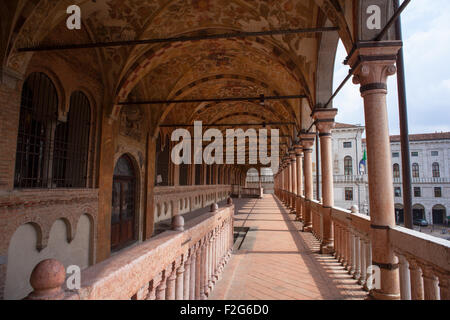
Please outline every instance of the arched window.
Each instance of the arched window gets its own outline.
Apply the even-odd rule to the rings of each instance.
[[[393,167],[393,177],[396,178],[400,178],[400,165],[398,164],[394,164]]]
[[[135,217],[136,213],[136,206],[137,184],[135,171],[130,157],[124,154],[118,161],[114,169],[111,218],[111,250],[114,251],[118,250],[130,244],[136,240],[136,221]]]
[[[74,188],[81,188],[86,187],[87,181],[87,173],[89,150],[90,122],[90,114],[91,112],[89,100],[84,93],[77,91],[71,95],[69,111],[67,121],[58,123],[56,128],[53,160],[53,182],[57,187]]]
[[[352,157],[348,156],[344,158],[344,173],[346,176],[350,176],[353,175],[353,168]]]
[[[440,167],[439,163],[433,163],[432,168],[432,173],[434,178],[440,178]]]
[[[14,184],[16,188],[46,188],[52,186],[52,164],[54,150],[53,139],[55,133],[58,117],[58,97],[56,89],[49,77],[42,73],[32,73],[25,81],[22,90],[19,125],[16,154],[15,179]]]
[[[419,165],[416,163],[415,162],[412,166],[412,177],[415,178],[419,178],[420,176],[420,172]]]

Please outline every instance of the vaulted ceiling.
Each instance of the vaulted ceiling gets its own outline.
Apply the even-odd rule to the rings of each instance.
[[[109,103],[113,118],[120,110],[116,103],[129,100],[132,96],[144,100],[153,100],[231,97],[242,96],[305,95],[305,100],[266,101],[264,105],[254,102],[192,103],[148,106],[157,124],[193,123],[196,119],[208,123],[230,123],[295,122],[295,126],[281,126],[282,134],[291,135],[302,128],[303,117],[309,117],[310,108],[316,103],[317,77],[322,36],[320,33],[273,36],[180,42],[58,52],[53,54],[63,57],[101,80],[112,99]],[[191,35],[215,34],[240,31],[254,31],[321,27],[327,24],[339,27],[339,35],[348,50],[352,45],[353,0],[118,0],[75,0],[70,3],[81,6],[83,26],[81,31],[69,31],[65,26],[67,1],[51,0],[7,0],[1,4],[9,12],[8,19],[2,21],[2,51],[0,57],[7,66],[24,74],[33,54],[16,52],[17,48],[40,43],[82,43],[175,37]]]

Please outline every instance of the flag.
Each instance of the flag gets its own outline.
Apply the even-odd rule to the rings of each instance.
[[[366,173],[366,169],[367,157],[366,150],[364,150],[363,157],[359,164],[359,172],[360,174],[364,174]]]

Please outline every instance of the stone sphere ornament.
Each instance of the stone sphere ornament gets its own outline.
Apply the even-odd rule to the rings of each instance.
[[[210,208],[210,212],[217,212],[219,208],[217,203],[212,203],[214,204],[211,204]]]
[[[60,300],[64,298],[65,294],[62,288],[66,278],[66,273],[64,265],[56,259],[47,259],[39,263],[33,270],[30,279],[30,283],[34,290],[25,300]]]

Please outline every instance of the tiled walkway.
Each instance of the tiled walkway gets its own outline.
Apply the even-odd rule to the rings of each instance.
[[[214,300],[267,300],[280,299],[284,300],[359,299],[365,299],[367,295],[356,282],[337,262],[331,255],[325,256],[318,254],[319,244],[312,234],[300,232],[302,224],[294,221],[295,216],[289,213],[279,200],[271,195],[265,195],[264,199],[260,200],[252,199],[235,199],[236,206],[235,227],[251,227],[240,249],[235,251],[223,274],[222,278],[217,284],[210,298]]]

